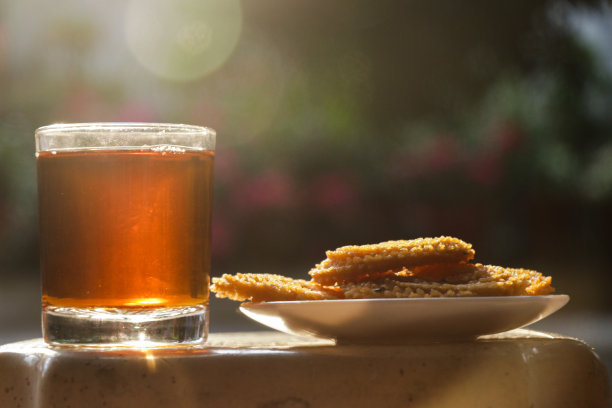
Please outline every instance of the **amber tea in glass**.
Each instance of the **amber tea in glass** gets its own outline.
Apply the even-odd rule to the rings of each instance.
[[[54,345],[131,346],[200,344],[207,336],[210,256],[210,223],[215,135],[212,130],[195,126],[160,124],[107,124],[51,125],[36,131],[40,229],[40,244],[43,314],[43,334],[46,341]]]

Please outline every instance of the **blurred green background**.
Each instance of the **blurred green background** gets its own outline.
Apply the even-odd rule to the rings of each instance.
[[[213,226],[213,274],[244,272],[272,272],[304,277],[311,266],[323,259],[326,248],[423,236],[454,235],[474,244],[478,262],[535,269],[552,276],[557,292],[573,296],[565,311],[608,315],[612,310],[612,257],[610,234],[612,221],[612,7],[607,3],[516,0],[512,2],[466,1],[331,1],[143,0],[92,2],[85,1],[0,0],[0,284],[1,320],[29,330],[38,324],[38,253],[36,188],[33,133],[37,127],[58,122],[124,121],[189,123],[211,127],[218,131]],[[217,318],[221,328],[225,319],[251,328],[234,313]],[[237,307],[220,302],[219,310]]]

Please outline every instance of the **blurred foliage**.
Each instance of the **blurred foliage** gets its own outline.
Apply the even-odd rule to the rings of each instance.
[[[173,80],[158,77],[131,54],[116,16],[126,11],[120,6],[51,10],[40,1],[26,1],[49,11],[35,22],[34,39],[28,39],[23,21],[26,6],[0,1],[0,271],[37,270],[37,242],[35,176],[33,130],[50,122],[109,121],[161,121],[208,125],[218,131],[213,243],[215,273],[243,271],[276,271],[303,276],[310,266],[324,258],[324,250],[347,244],[436,235],[456,235],[474,243],[480,262],[537,268],[554,276],[562,292],[578,293],[585,305],[612,307],[600,282],[608,282],[612,259],[607,248],[612,222],[612,51],[606,36],[612,29],[610,6],[521,1],[506,4],[437,2],[381,3],[301,2],[280,5],[271,1],[242,3],[240,39],[224,64],[204,77]],[[211,41],[201,24],[193,38],[180,37],[198,50],[197,39]]]

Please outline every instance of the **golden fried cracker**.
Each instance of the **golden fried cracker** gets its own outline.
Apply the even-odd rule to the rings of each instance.
[[[458,263],[426,265],[408,268],[403,268],[394,274],[398,279],[403,277],[411,279],[416,278],[422,279],[426,281],[440,281],[447,278],[454,279],[458,284],[458,279],[466,282],[470,280],[475,272],[475,265],[471,263],[463,262]]]
[[[408,271],[404,270],[391,277],[386,277],[376,280],[357,283],[346,283],[339,285],[344,293],[345,298],[394,298],[439,297],[490,296],[506,296],[547,295],[554,291],[551,285],[551,277],[546,277],[536,271],[523,269],[505,268],[497,266],[476,264],[467,264],[460,267],[458,273],[449,275],[441,281],[428,281],[412,275]]]
[[[228,298],[233,300],[242,301],[250,300],[254,302],[271,301],[312,300],[331,299],[341,297],[342,293],[336,288],[326,288],[314,282],[308,282],[304,280],[294,279],[280,275],[270,274],[239,273],[235,275],[225,274],[219,278],[213,278],[213,284],[211,287],[211,291],[215,292],[216,296],[222,298]]]
[[[338,283],[359,281],[365,277],[373,278],[382,273],[396,270],[424,265],[466,262],[473,259],[475,253],[470,244],[456,238],[443,236],[435,238],[421,238],[410,240],[388,241],[377,244],[344,246],[333,251],[326,251],[327,258],[309,272],[314,281],[327,285]]]

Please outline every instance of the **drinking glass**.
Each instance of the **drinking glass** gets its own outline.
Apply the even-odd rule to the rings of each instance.
[[[35,132],[40,228],[40,259],[42,282],[42,327],[45,342],[57,346],[174,346],[204,343],[208,332],[211,213],[215,132],[207,128],[187,125],[144,123],[86,123],[82,124],[57,124],[40,128]]]

